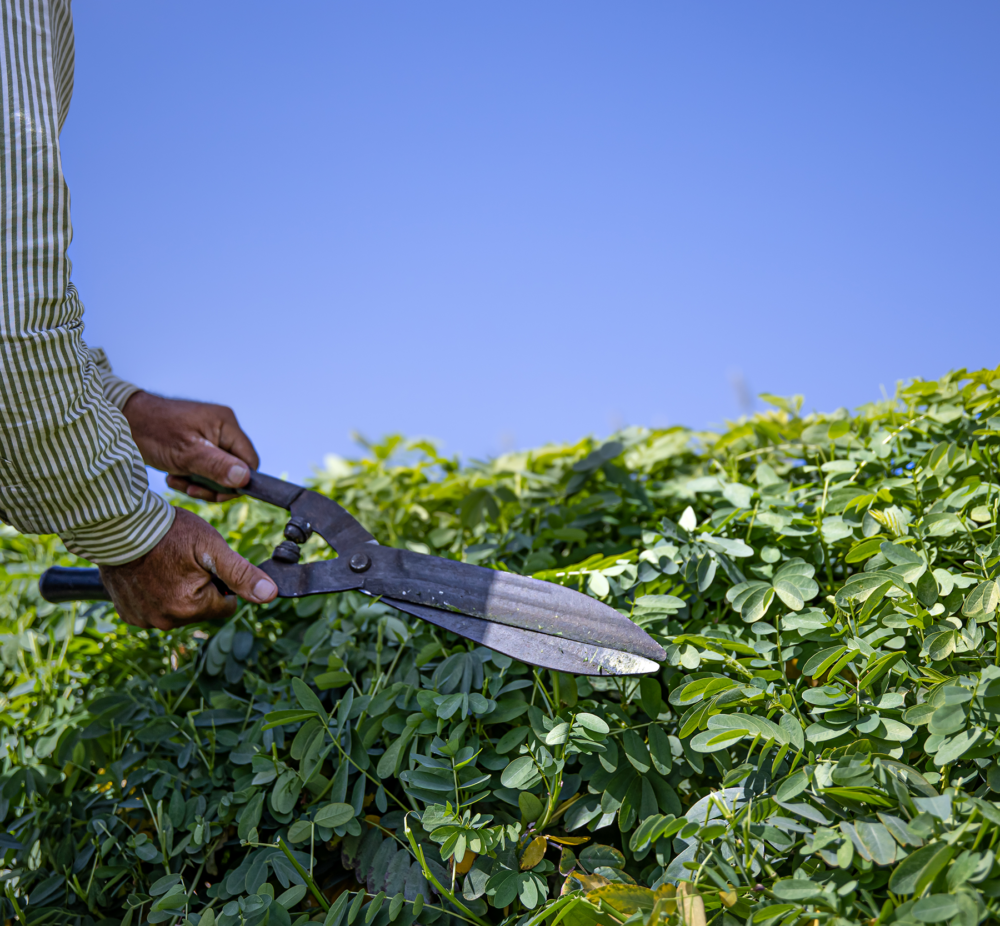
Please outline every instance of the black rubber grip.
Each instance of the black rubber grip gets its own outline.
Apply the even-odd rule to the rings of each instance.
[[[306,490],[301,486],[252,470],[249,482],[242,489],[223,486],[205,477],[193,475],[183,477],[196,484],[221,494],[236,495],[245,495],[288,510],[296,499]]]
[[[60,603],[78,601],[112,601],[111,597],[102,583],[98,568],[49,567],[39,578],[39,590],[42,598],[51,603]],[[226,596],[234,594],[220,578],[213,576],[210,580],[222,596]]]
[[[108,601],[112,599],[103,585],[98,568],[49,567],[39,578],[39,590],[42,597],[48,602],[55,603],[78,601]]]

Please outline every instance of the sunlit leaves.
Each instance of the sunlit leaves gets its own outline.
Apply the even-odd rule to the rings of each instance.
[[[1000,602],[1000,584],[995,580],[991,579],[979,584],[968,596],[963,607],[963,613],[967,616],[987,620],[992,616]]]
[[[189,876],[199,869],[219,893],[203,925],[235,926],[227,917],[322,918],[291,860],[274,844],[280,834],[305,872],[335,872],[349,883],[328,924],[406,923],[421,904],[456,910],[495,926],[503,920],[615,926],[637,911],[651,923],[678,912],[664,885],[691,881],[710,918],[747,922],[974,922],[1000,889],[990,835],[999,822],[996,730],[1000,720],[1000,678],[995,652],[1000,550],[996,532],[1000,375],[989,371],[915,384],[899,400],[821,416],[788,399],[716,436],[684,430],[629,428],[605,440],[542,448],[466,465],[396,438],[372,445],[361,462],[336,461],[317,481],[382,541],[539,577],[599,597],[651,633],[668,653],[663,669],[645,679],[573,678],[532,670],[352,593],[247,609],[208,638],[117,631],[103,610],[85,617],[38,608],[27,579],[11,577],[0,657],[5,668],[6,832],[0,837],[26,893],[81,917],[122,918],[119,908],[187,900],[192,923],[207,899]],[[237,550],[260,562],[280,538],[284,514],[243,500],[203,509]],[[26,574],[56,554],[51,543],[4,536],[5,573]],[[68,887],[65,874],[88,852],[77,873],[86,902]],[[28,866],[23,863],[33,827],[45,834]],[[150,895],[168,863],[181,879]],[[307,555],[328,556],[317,537]]]

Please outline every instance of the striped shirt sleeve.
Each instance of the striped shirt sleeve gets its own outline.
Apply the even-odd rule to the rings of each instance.
[[[114,375],[109,361],[102,348],[90,348],[90,354],[100,374],[102,383],[103,393],[106,400],[123,412],[127,400],[136,392],[140,391],[138,387]]]
[[[83,306],[71,280],[67,249],[72,238],[68,190],[62,173],[58,135],[68,109],[73,69],[73,39],[69,0],[1,0],[3,54],[0,69],[3,139],[0,154],[0,281],[3,290],[0,341],[0,517],[24,533],[58,533],[69,550],[96,563],[114,565],[137,559],[155,546],[173,523],[173,508],[148,488],[145,468],[120,409],[136,388],[114,377],[103,351],[89,349],[83,338]]]

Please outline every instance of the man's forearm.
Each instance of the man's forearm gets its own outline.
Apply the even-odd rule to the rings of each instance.
[[[0,0],[4,68],[0,68],[3,143],[0,166],[0,270],[3,312],[0,322],[0,507],[3,519],[23,532],[62,534],[70,548],[97,563],[126,563],[152,549],[169,528],[173,513],[163,500],[149,492],[144,467],[121,411],[106,399],[103,375],[83,340],[82,305],[69,277],[70,265],[65,252],[71,239],[68,192],[61,170],[58,137],[61,115],[65,116],[66,64],[73,54],[69,4],[63,0]]]

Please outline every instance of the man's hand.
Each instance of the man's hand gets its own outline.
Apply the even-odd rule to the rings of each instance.
[[[234,595],[223,596],[212,582],[213,575],[248,602],[261,603],[273,600],[278,592],[275,584],[266,574],[233,551],[218,532],[202,519],[182,508],[177,508],[173,526],[155,548],[141,558],[120,566],[100,566],[100,574],[118,613],[126,622],[142,628],[154,627],[165,630],[191,622],[230,617],[236,610],[238,604]]]
[[[238,488],[248,483],[250,470],[258,468],[259,460],[252,444],[240,427],[234,414],[228,407],[206,403],[164,398],[140,391],[128,398],[123,411],[144,462],[168,474],[167,485],[192,497],[210,501],[223,501],[235,496],[219,494],[190,482],[184,477],[190,475],[204,476],[221,485]]]

